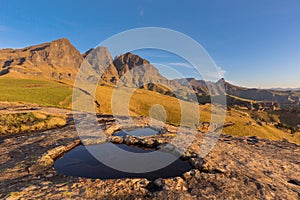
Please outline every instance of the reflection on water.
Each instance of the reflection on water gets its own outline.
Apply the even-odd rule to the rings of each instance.
[[[168,166],[162,169],[156,171],[145,173],[132,173],[122,172],[111,168],[103,164],[93,157],[83,145],[80,145],[64,155],[64,156],[56,161],[54,165],[55,169],[61,174],[71,176],[93,178],[107,179],[128,178],[146,178],[148,179],[165,178],[173,177],[182,175],[185,172],[190,170],[191,168],[190,164],[186,161],[178,159]],[[90,148],[96,148],[102,151],[105,151],[105,155],[110,159],[116,159],[118,156],[115,155],[115,151],[111,148],[112,143],[105,143],[103,144],[87,146]],[[144,149],[123,144],[119,144],[116,146],[126,151],[137,153],[147,153],[155,150]],[[153,162],[153,160],[148,163],[149,164],[162,161],[166,159],[174,158],[174,155],[164,152],[158,152],[157,156]],[[120,160],[120,165],[126,161],[126,157],[122,160]]]
[[[158,134],[159,132],[153,129],[149,128],[139,128],[137,129],[124,129],[115,133],[114,136],[121,136],[125,137],[126,135],[137,136],[152,136]]]

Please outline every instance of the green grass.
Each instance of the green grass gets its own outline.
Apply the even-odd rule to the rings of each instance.
[[[18,113],[4,114],[0,114],[0,135],[12,134],[28,132],[45,130],[57,127],[64,126],[66,123],[66,116],[57,114],[58,115],[54,115],[45,113],[34,112],[30,112],[28,113]]]
[[[22,79],[0,78],[0,101],[19,102],[35,103],[44,106],[51,106],[62,107],[66,108],[70,106],[72,90],[71,86],[53,81],[41,80]]]
[[[285,111],[286,112],[282,111],[274,111],[273,114],[278,116],[279,120],[280,118],[281,123],[294,127],[297,127],[298,124],[300,124],[300,113],[293,113]]]
[[[228,122],[233,122],[236,124],[233,126],[231,126],[224,128],[223,132],[227,134],[239,136],[255,136],[272,140],[279,140],[286,139],[294,143],[300,144],[300,134],[299,132],[292,134],[286,131],[279,129],[272,125],[264,125],[262,126],[257,124],[255,120],[245,115],[242,115],[238,112],[233,109],[227,113],[226,120]],[[253,125],[247,125],[250,121]]]
[[[282,124],[283,127],[292,128],[296,129],[298,124],[300,124],[300,113],[287,111],[283,110],[280,110],[276,111],[262,111],[258,112],[254,111],[247,111],[251,116],[254,119],[266,122],[273,122]]]
[[[136,89],[133,93],[130,99],[128,107],[131,115],[136,115],[149,116],[150,109],[154,106],[161,105],[165,109],[166,115],[166,122],[170,124],[177,125],[181,124],[182,116],[181,111],[185,117],[184,116],[185,121],[183,123],[187,126],[195,126],[195,120],[192,114],[196,111],[198,111],[193,108],[199,109],[198,105],[188,102],[182,101],[170,96],[163,95],[157,92],[150,91],[145,89]],[[96,99],[100,102],[101,106],[100,111],[102,113],[106,113],[111,114],[112,112],[111,103],[111,99],[113,88],[106,86],[99,86],[97,92]],[[125,98],[122,96],[126,97],[127,93],[130,93],[131,88],[121,90],[118,97],[121,103]],[[159,119],[160,117],[158,114],[155,118],[155,112],[151,114],[153,118]],[[185,107],[185,109],[181,109],[181,105]],[[158,109],[157,112],[162,111]],[[126,104],[123,105],[126,106]]]
[[[223,133],[238,136],[255,136],[272,140],[279,140],[286,139],[294,143],[300,144],[300,133],[291,134],[285,131],[278,129],[271,125],[266,125],[262,126],[258,125],[254,119],[249,115],[238,110],[232,109],[227,112],[226,118],[225,122],[232,122],[236,125],[224,128]],[[164,95],[159,94],[159,93],[142,89],[137,89],[133,94],[130,100],[129,107],[132,115],[138,115],[149,116],[149,109],[154,105],[158,104],[162,105],[165,109],[167,114],[167,123],[175,125],[179,125],[181,118],[181,111],[179,101],[178,99]],[[112,114],[111,105],[111,96],[113,89],[112,87],[104,86],[99,86],[97,93],[97,100],[101,103],[101,107],[100,112],[105,113]],[[208,105],[199,105],[200,117],[200,122],[210,122],[211,114],[211,106],[207,104]],[[193,112],[192,107],[189,107],[189,102],[184,102],[187,106],[187,112]],[[247,125],[250,121],[252,125]],[[120,98],[120,102],[121,100],[124,98]]]
[[[52,81],[40,80],[16,79],[0,79],[0,101],[35,103],[44,106],[69,107],[71,103],[72,87],[67,85]],[[130,98],[129,107],[129,113],[132,115],[138,115],[149,116],[149,111],[151,107],[158,104],[164,107],[167,117],[166,122],[170,124],[180,125],[181,115],[180,102],[187,106],[185,117],[192,122],[190,125],[194,125],[194,118],[189,114],[196,111],[191,104],[191,103],[178,100],[178,99],[151,91],[143,89],[137,89]],[[239,136],[248,136],[253,135],[268,139],[276,140],[287,139],[292,142],[300,144],[300,133],[291,134],[283,130],[278,129],[273,126],[266,125],[262,126],[257,125],[256,122],[251,116],[241,114],[238,110],[232,109],[227,113],[226,122],[232,122],[236,125],[224,128],[224,133]],[[114,87],[104,86],[99,86],[97,92],[96,99],[101,105],[99,112],[110,114],[112,113],[111,104],[111,95]],[[210,105],[200,105],[199,108],[201,122],[210,122],[211,112]],[[266,120],[274,119],[274,121],[281,120],[287,122],[291,116],[277,116],[275,112],[270,115],[265,115],[261,114],[252,117],[261,118],[265,118]],[[121,94],[119,101],[121,102],[123,99]],[[250,122],[255,125],[245,125]],[[23,124],[23,122],[19,122],[16,124]],[[27,116],[29,121],[31,116]],[[126,91],[124,91],[124,95],[126,95]],[[299,119],[298,116],[295,120]]]
[[[253,111],[247,111],[251,116],[253,119],[262,121],[267,122],[273,122],[280,123],[280,120],[278,115],[271,113],[273,112],[259,111],[261,112]]]

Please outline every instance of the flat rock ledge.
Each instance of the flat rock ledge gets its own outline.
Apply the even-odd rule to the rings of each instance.
[[[80,140],[76,140],[65,146],[64,145],[57,147],[48,151],[37,160],[36,164],[35,164],[28,168],[28,171],[33,174],[39,174],[44,172],[52,167],[56,159],[57,159],[63,155],[65,153],[71,150],[80,144],[81,142]]]

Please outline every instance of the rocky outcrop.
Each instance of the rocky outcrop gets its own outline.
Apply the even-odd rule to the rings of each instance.
[[[28,168],[29,172],[35,174],[43,173],[43,172],[47,170],[53,166],[55,160],[57,159],[65,153],[69,151],[80,144],[80,140],[75,140],[75,141],[67,145],[60,146],[56,148],[50,150],[42,156],[38,160],[35,164]]]
[[[66,38],[55,40],[49,43],[39,44],[41,45],[32,46],[21,49],[4,49],[0,50],[0,74],[8,76],[26,78],[26,77],[35,78],[44,78],[62,80],[73,80],[81,63],[83,59],[80,53]]]
[[[206,103],[210,102],[210,95],[218,96],[226,94],[233,97],[237,97],[240,99],[233,102],[242,103],[242,99],[258,101],[277,102],[285,104],[299,104],[300,97],[298,91],[283,91],[262,89],[248,88],[236,86],[227,82],[223,78],[216,82],[205,81],[192,78],[169,80],[160,74],[157,68],[147,60],[139,56],[129,52],[118,56],[113,60],[107,48],[101,46],[93,48],[82,54],[71,44],[69,40],[64,38],[50,42],[21,49],[0,49],[0,76],[19,78],[52,79],[68,83],[72,83],[84,59],[91,65],[94,71],[88,72],[90,76],[86,77],[94,82],[100,79],[100,84],[119,85],[130,87],[139,87],[158,92],[165,95],[176,96],[181,99],[188,100],[193,99],[191,94],[196,93],[199,103]],[[271,110],[275,110],[279,107],[271,105]]]
[[[137,55],[128,52],[122,55],[115,58],[113,62],[118,72],[120,78],[122,82],[121,84],[125,86],[143,88],[145,84],[146,85],[150,84],[151,83],[158,84],[169,85],[168,80],[159,73],[157,69],[146,60]]]
[[[221,135],[216,145],[210,153],[203,159],[197,156],[205,134],[199,133],[187,151],[192,157],[186,157],[194,168],[178,177],[164,179],[160,178],[151,181],[143,178],[131,178],[105,180],[63,176],[59,174],[50,166],[41,167],[39,173],[28,173],[34,171],[32,166],[44,166],[43,163],[53,163],[52,160],[78,143],[71,143],[79,139],[74,125],[70,124],[64,128],[38,133],[6,138],[1,140],[0,151],[0,161],[1,165],[0,176],[0,199],[63,199],[67,198],[78,199],[298,199],[300,194],[299,180],[300,174],[300,167],[298,159],[300,155],[299,146],[285,141],[271,141],[255,137],[235,137],[227,135]],[[111,117],[103,116],[98,116],[102,126],[112,126]],[[123,138],[114,138],[115,142],[122,142]],[[141,125],[148,119],[140,118]],[[45,160],[51,161],[49,162],[41,162]],[[126,140],[131,143],[135,141]]]
[[[150,63],[150,62],[144,59],[137,55],[133,54],[129,52],[115,58],[114,63],[118,71],[119,76],[123,76],[124,75],[132,69],[139,66],[139,67],[143,67],[143,65],[149,65]]]
[[[119,79],[118,71],[114,65],[112,58],[107,48],[102,46],[100,46],[95,49],[91,49],[84,55],[85,59],[90,65],[93,70],[93,74],[91,74],[89,78],[98,79],[100,84],[113,84],[115,85]]]

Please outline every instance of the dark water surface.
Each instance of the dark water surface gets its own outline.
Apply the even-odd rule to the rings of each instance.
[[[54,162],[54,166],[57,171],[61,174],[69,176],[81,177],[92,178],[109,179],[128,178],[146,178],[152,180],[158,178],[167,178],[179,176],[188,171],[192,168],[188,162],[178,159],[168,166],[162,169],[156,171],[144,173],[131,173],[119,171],[115,169],[109,167],[103,164],[92,156],[84,146],[81,145],[68,152],[61,158]],[[107,158],[111,159],[115,159],[116,155],[115,155],[110,143],[103,143],[105,144],[94,145],[88,146],[94,148],[98,148],[106,152]],[[155,150],[143,149],[138,147],[128,146],[124,144],[117,144],[117,147],[130,152],[139,153],[145,153],[152,152]],[[174,155],[164,152],[159,152],[158,156],[155,162],[159,162],[159,160],[163,159],[174,158]],[[119,163],[122,165],[122,162]]]
[[[159,132],[151,128],[147,127],[147,128],[130,129],[125,129],[124,131],[124,129],[113,134],[115,136],[121,136],[125,137],[126,135],[137,136],[152,136],[158,134]]]

